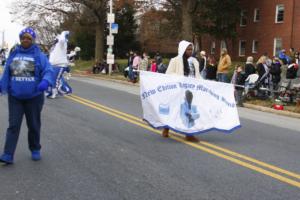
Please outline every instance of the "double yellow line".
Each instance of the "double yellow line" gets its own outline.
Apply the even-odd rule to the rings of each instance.
[[[295,173],[275,166],[241,154],[235,152],[221,147],[204,141],[200,141],[199,143],[195,143],[187,142],[181,135],[174,133],[169,137],[177,141],[193,147],[200,150],[226,160],[255,171],[263,174],[278,180],[293,186],[300,188],[300,174]],[[71,100],[99,111],[123,120],[141,127],[157,134],[161,134],[161,131],[152,128],[148,125],[141,119],[137,117],[100,104],[80,97],[75,95],[65,97]]]

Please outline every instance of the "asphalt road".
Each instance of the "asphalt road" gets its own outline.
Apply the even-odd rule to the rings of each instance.
[[[73,78],[70,83],[73,87],[75,95],[68,97],[63,97],[53,100],[47,100],[43,112],[42,147],[42,160],[38,162],[31,161],[27,143],[27,129],[24,121],[15,157],[15,164],[8,166],[0,166],[0,200],[25,199],[34,199],[38,200],[49,199],[65,200],[70,199],[86,199],[115,200],[124,199],[133,200],[137,199],[190,200],[238,200],[243,199],[264,200],[295,200],[300,199],[300,167],[299,162],[300,120],[241,108],[239,112],[241,118],[242,128],[229,135],[213,131],[199,136],[202,141],[198,144],[185,142],[180,136],[174,135],[168,139],[163,138],[154,130],[141,121],[142,112],[138,87],[106,81],[83,78]],[[3,149],[7,120],[7,104],[6,97],[1,96],[0,101],[0,145]]]

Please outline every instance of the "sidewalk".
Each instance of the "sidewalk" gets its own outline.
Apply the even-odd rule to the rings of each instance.
[[[131,85],[129,86],[139,87],[139,83],[134,83],[127,81],[125,77],[121,75],[114,75],[110,76],[103,74],[93,74],[89,73],[86,71],[81,71],[77,70],[72,72],[72,75],[78,77],[86,77],[96,79],[105,80],[114,82],[122,84]],[[261,106],[247,103],[244,103],[244,107],[247,108],[265,112],[273,113],[274,114],[286,116],[300,119],[300,114],[298,113],[282,110],[276,110],[272,108],[268,107]],[[2,70],[0,67],[0,75]]]
[[[81,71],[77,70],[77,71],[72,72],[72,75],[80,77],[87,77],[96,79],[105,80],[106,80],[122,84],[130,85],[132,86],[139,87],[139,83],[134,83],[127,81],[125,77],[122,75],[114,75],[110,76],[105,74],[93,74],[86,71]]]
[[[103,80],[106,80],[122,84],[130,85],[135,87],[139,87],[139,83],[134,83],[127,81],[125,77],[123,76],[111,76],[103,74],[97,75],[99,74],[92,74],[85,71],[76,71],[72,73],[75,76],[82,77],[86,77]],[[261,106],[248,103],[243,103],[244,107],[247,108],[257,110],[259,111],[271,113],[279,115],[291,117],[300,119],[300,114],[298,113],[293,112],[284,110],[276,110],[270,107]]]

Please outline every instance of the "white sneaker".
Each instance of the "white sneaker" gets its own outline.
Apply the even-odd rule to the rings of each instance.
[[[52,89],[52,94],[53,95],[49,96],[49,98],[54,99],[56,98],[58,91],[57,93],[57,89]]]

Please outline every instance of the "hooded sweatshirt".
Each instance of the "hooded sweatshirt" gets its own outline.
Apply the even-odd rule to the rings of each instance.
[[[67,67],[69,62],[68,63],[67,54],[67,41],[68,43],[67,35],[69,35],[69,31],[64,31],[59,35],[57,37],[57,42],[54,47],[52,51],[50,53],[49,61],[51,64],[51,65],[59,67]]]
[[[189,45],[191,45],[193,44],[189,42],[184,40],[180,42],[178,48],[178,56],[175,57],[170,60],[168,68],[166,72],[166,74],[175,74],[179,75],[184,76],[184,71],[183,56],[186,50]],[[192,57],[191,56],[188,60],[189,63],[194,65],[195,71],[195,78],[201,78],[199,71],[199,63],[196,58]]]
[[[7,93],[17,98],[22,99],[30,99],[43,93],[37,89],[38,84],[43,80],[47,80],[50,85],[52,85],[52,76],[53,70],[47,58],[41,51],[37,45],[33,44],[32,46],[26,49],[21,46],[17,46],[15,50],[11,52],[7,61],[1,81],[1,88],[3,93]]]

